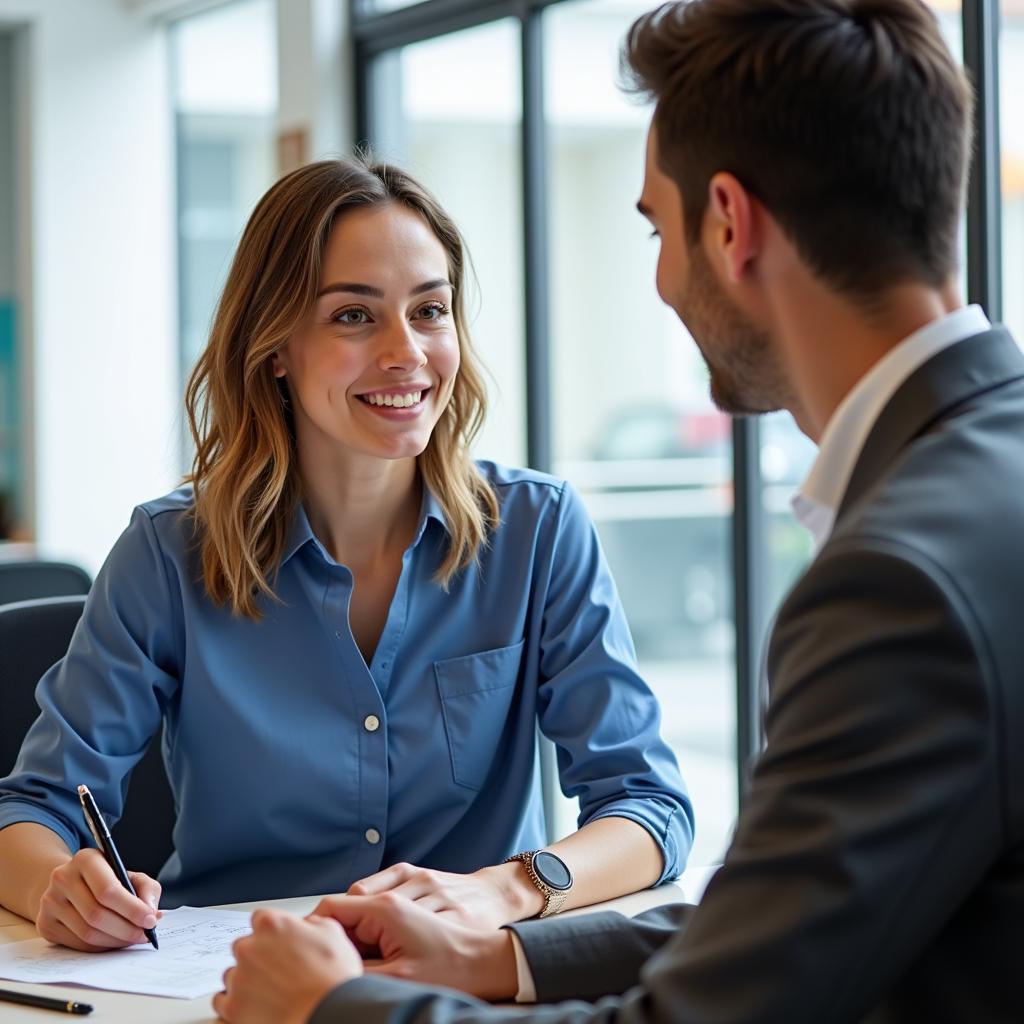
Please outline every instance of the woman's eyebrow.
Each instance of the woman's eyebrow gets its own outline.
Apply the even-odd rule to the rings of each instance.
[[[323,287],[318,291],[317,298],[330,293],[343,292],[377,298],[385,298],[385,291],[375,286],[358,283],[340,282],[330,284]],[[416,295],[443,287],[453,287],[447,279],[440,278],[425,282],[413,288],[409,295]]]

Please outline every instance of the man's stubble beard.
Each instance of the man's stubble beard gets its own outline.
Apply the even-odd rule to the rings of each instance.
[[[772,412],[789,406],[790,390],[774,345],[768,333],[753,325],[724,293],[699,245],[694,245],[689,251],[690,271],[686,286],[680,297],[681,318],[697,345],[709,369],[711,398],[719,409],[729,414],[746,415]]]

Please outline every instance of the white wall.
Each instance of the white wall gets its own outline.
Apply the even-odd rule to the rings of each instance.
[[[27,26],[27,143],[19,161],[28,173],[26,230],[21,253],[28,338],[31,348],[35,486],[35,534],[43,550],[70,557],[95,571],[137,503],[167,491],[176,482],[178,409],[175,257],[173,229],[173,153],[165,36],[161,26],[117,0],[0,0],[0,22]]]
[[[278,66],[279,100],[278,123],[282,131],[304,129],[308,136],[308,161],[341,156],[349,152],[354,142],[353,90],[354,84],[351,50],[346,41],[348,0],[278,0]]]

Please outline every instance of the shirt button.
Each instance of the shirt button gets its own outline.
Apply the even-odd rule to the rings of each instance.
[[[335,630],[334,634],[337,639],[341,639],[342,635],[340,630]]]
[[[368,715],[364,720],[364,727],[369,732],[375,732],[379,727],[380,723],[378,718],[373,715]]]
[[[364,834],[367,842],[372,845],[375,845],[379,843],[381,837],[379,832],[373,828],[368,828]]]

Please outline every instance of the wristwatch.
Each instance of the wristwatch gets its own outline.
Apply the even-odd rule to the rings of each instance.
[[[523,863],[528,875],[533,883],[545,898],[544,908],[536,917],[543,918],[556,914],[563,906],[573,885],[572,875],[567,866],[558,856],[546,850],[538,850],[519,853],[506,859],[506,863],[517,861]]]

